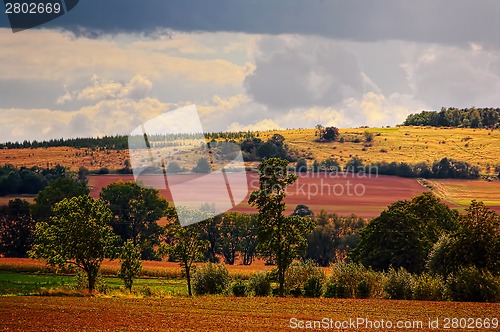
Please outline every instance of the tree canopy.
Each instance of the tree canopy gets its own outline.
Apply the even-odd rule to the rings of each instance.
[[[27,257],[27,253],[32,244],[35,225],[30,212],[30,204],[25,200],[17,198],[9,201],[7,206],[0,206],[0,254],[4,255],[4,257]]]
[[[379,217],[372,220],[365,228],[360,231],[360,242],[351,254],[354,259],[377,270],[386,270],[390,267],[398,268],[402,267],[411,272],[420,272],[424,271],[427,257],[433,245],[443,233],[452,231],[456,226],[456,220],[458,213],[444,204],[430,192],[426,192],[409,200],[397,201],[384,210]]]
[[[85,183],[79,181],[69,177],[62,177],[54,180],[39,193],[35,199],[35,203],[32,208],[33,218],[38,221],[47,221],[49,218],[56,204],[64,199],[88,194],[89,190]]]
[[[158,237],[162,230],[157,221],[166,214],[168,204],[165,198],[161,197],[158,190],[150,188],[145,188],[132,181],[125,182],[119,181],[102,188],[100,197],[105,201],[115,217],[110,223],[116,233],[121,237],[122,241],[132,240],[135,245],[140,244],[144,260],[151,257],[145,257],[145,252],[149,252],[151,247],[158,244]]]
[[[309,218],[302,217],[297,215],[291,216],[284,216],[283,212],[285,211],[286,207],[284,200],[286,193],[286,187],[294,182],[297,177],[293,174],[288,174],[287,167],[288,161],[277,158],[271,158],[262,162],[259,167],[259,189],[252,192],[249,200],[249,204],[258,208],[259,212],[257,220],[258,234],[258,250],[263,256],[276,263],[278,270],[279,293],[282,297],[285,293],[284,286],[284,279],[286,270],[292,262],[307,247],[307,236],[312,230],[314,226],[313,221]]]
[[[487,270],[495,274],[500,274],[500,216],[494,211],[485,206],[483,202],[478,202],[474,200],[466,210],[466,213],[461,215],[458,219],[457,227],[451,232],[442,236],[435,244],[429,255],[428,266],[431,271],[446,277],[450,274],[458,271],[462,268],[472,267]]]
[[[178,261],[183,271],[186,278],[189,297],[192,296],[191,277],[191,269],[194,262],[203,260],[204,253],[209,244],[208,240],[202,239],[201,234],[202,223],[195,223],[185,227],[181,226],[176,215],[171,214],[166,228],[163,245],[160,253],[168,255],[170,260]],[[202,210],[193,210],[187,212],[196,220],[201,220],[208,219],[209,214]],[[187,216],[189,214],[182,214]]]
[[[56,265],[60,267],[73,266],[83,270],[87,275],[89,292],[93,291],[101,263],[104,258],[114,258],[116,254],[117,237],[108,225],[112,218],[112,213],[102,200],[96,200],[87,195],[67,198],[56,204],[49,222],[40,222],[36,224],[34,244],[30,254],[33,258],[46,259],[49,265]]]
[[[447,109],[443,107],[439,112],[435,111],[422,111],[421,113],[411,114],[405,120],[404,125],[409,126],[422,126],[449,127],[491,128],[500,128],[500,108],[477,108],[473,107],[469,108],[461,109],[451,107]]]

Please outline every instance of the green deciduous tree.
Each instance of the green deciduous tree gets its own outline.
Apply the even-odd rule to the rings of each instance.
[[[33,235],[35,227],[35,223],[32,218],[30,212],[30,206],[28,201],[17,198],[9,201],[7,206],[0,206],[0,254],[4,255],[4,257],[27,257],[27,252],[31,247],[33,240]]]
[[[315,136],[319,136],[318,142],[319,141],[335,141],[339,138],[340,134],[338,128],[334,127],[324,127],[320,125],[316,125],[316,126]]]
[[[429,255],[428,265],[432,272],[438,273],[446,277],[451,273],[457,272],[462,268],[473,267],[484,270],[488,270],[495,274],[500,274],[500,216],[494,211],[485,206],[484,203],[473,200],[465,213],[458,218],[458,227],[452,232],[438,241]]]
[[[169,256],[169,259],[178,261],[186,278],[189,297],[192,296],[191,277],[192,267],[194,262],[200,261],[204,258],[204,253],[210,242],[201,238],[201,229],[202,225],[199,223],[195,223],[185,227],[182,227],[179,223],[177,216],[171,216],[166,227],[164,242],[161,248],[160,252]],[[190,211],[192,216],[196,220],[203,220],[209,217],[206,212],[199,210]],[[182,214],[186,216],[188,214]]]
[[[69,177],[62,177],[54,180],[41,191],[40,191],[35,199],[35,203],[32,207],[33,218],[38,221],[47,221],[50,217],[53,209],[56,204],[64,199],[88,194],[89,190],[85,184]]]
[[[417,196],[409,201],[397,201],[382,212],[380,216],[371,221],[364,229],[360,231],[361,240],[351,254],[354,259],[377,270],[387,270],[391,265],[395,268],[402,267],[411,272],[422,272],[425,268],[425,261],[434,244],[442,234],[453,230],[456,226],[457,212],[450,209],[431,193],[427,192]]]
[[[478,202],[473,200],[467,209],[465,214],[460,216],[458,225],[458,229],[456,233],[458,256],[464,266],[469,265],[473,265],[480,269],[486,269],[496,273],[500,273],[500,216],[496,212],[485,206],[483,202]]]
[[[122,241],[132,240],[135,245],[139,244],[143,253],[148,249],[159,243],[158,238],[162,231],[161,227],[155,222],[165,215],[168,208],[168,204],[165,198],[161,197],[158,190],[149,188],[144,188],[132,181],[127,182],[119,181],[106,186],[102,190],[100,196],[107,203],[115,218],[112,222],[111,225],[116,233],[121,236]],[[145,259],[150,259],[150,257],[142,257]]]
[[[288,161],[277,158],[271,158],[262,162],[259,167],[259,189],[252,192],[249,201],[250,205],[258,208],[259,212],[257,220],[259,242],[258,247],[261,254],[277,264],[278,271],[279,293],[282,297],[284,294],[284,283],[285,271],[292,262],[307,246],[307,236],[312,230],[314,225],[311,219],[298,216],[284,216],[283,212],[286,208],[284,201],[286,194],[286,187],[294,182],[297,177],[293,174],[288,174],[287,167]]]
[[[119,276],[124,282],[126,288],[131,292],[134,278],[139,274],[142,268],[141,253],[140,247],[138,245],[134,245],[132,241],[128,239],[125,243],[121,250],[120,257],[121,267],[120,271]]]
[[[64,199],[56,204],[49,222],[39,222],[36,226],[34,244],[30,254],[33,258],[46,259],[49,265],[56,265],[60,267],[71,266],[79,268],[87,274],[89,292],[93,291],[101,263],[104,258],[114,258],[116,253],[117,237],[108,225],[112,218],[112,213],[103,201],[94,199],[88,195]]]
[[[239,253],[244,265],[250,265],[256,252],[257,238],[257,233],[255,221],[256,217],[255,215],[249,215],[236,212],[228,212],[223,215],[218,226],[218,250],[223,255],[225,263],[233,265]]]
[[[367,224],[363,219],[353,215],[349,217],[344,217],[333,214],[328,214],[323,210],[314,218],[315,224],[315,228],[308,236],[308,246],[305,254],[305,258],[313,260],[321,266],[327,266],[333,262],[342,263],[347,257],[347,253],[355,247],[359,241],[358,230]]]

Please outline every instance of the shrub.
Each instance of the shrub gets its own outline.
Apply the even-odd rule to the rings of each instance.
[[[68,288],[63,286],[64,287],[48,288],[41,288],[38,294],[41,296],[51,296],[64,297],[62,296],[71,297],[84,297],[85,295],[80,290]]]
[[[296,164],[295,171],[298,172],[306,172],[308,171],[308,167],[305,159],[299,159]]]
[[[308,278],[304,286],[304,293],[303,293],[305,297],[320,297],[322,294],[322,289],[323,281],[320,277],[316,276],[313,276]]]
[[[289,291],[290,294],[295,297],[299,297],[303,295],[303,291],[301,287],[298,286],[290,290]]]
[[[366,279],[362,279],[358,285],[356,295],[359,298],[369,298],[371,294],[371,286]]]
[[[211,166],[206,158],[200,158],[197,163],[197,164],[192,170],[193,173],[210,173],[211,171]]]
[[[120,255],[121,268],[118,276],[123,280],[126,288],[131,292],[134,278],[140,273],[142,267],[142,263],[141,258],[140,247],[133,244],[132,240],[128,240],[122,248],[122,251]]]
[[[387,275],[387,279],[385,283],[384,289],[386,293],[386,297],[390,299],[412,299],[412,276],[405,268],[400,268],[397,270],[391,267]]]
[[[299,288],[303,289],[308,279],[315,277],[318,278],[321,284],[326,280],[326,276],[324,270],[316,265],[312,260],[309,260],[305,262],[293,262],[285,272],[285,289],[290,291]]]
[[[179,165],[177,162],[173,161],[174,162],[169,162],[168,166],[167,167],[167,173],[171,174],[172,173],[178,173],[183,171],[183,170]]]
[[[75,276],[76,281],[76,285],[75,288],[80,291],[88,288],[88,281],[87,274],[83,272],[78,272]],[[106,293],[110,290],[106,282],[102,276],[100,272],[99,272],[96,278],[95,283],[95,290],[96,290],[101,293]]]
[[[110,173],[108,168],[104,167],[103,167],[99,169],[97,173],[101,175],[109,174]]]
[[[377,297],[381,297],[383,294],[384,275],[383,274],[364,267],[363,265],[354,263],[340,263],[332,266],[332,274],[329,280],[331,284],[337,285],[342,287],[342,292],[335,297],[356,297],[360,298]]]
[[[326,285],[326,289],[324,295],[324,297],[329,298],[346,298],[346,290],[344,285],[340,284],[335,284],[328,282]]]
[[[269,278],[269,277],[266,273],[262,272],[259,272],[252,274],[248,282],[248,290],[256,296],[269,296],[271,292],[271,284]],[[274,294],[274,288],[273,290],[273,296]]]
[[[145,297],[149,297],[158,296],[159,294],[154,291],[150,286],[146,285],[142,285],[139,290],[139,294]]]
[[[210,294],[220,294],[224,292],[227,288],[230,280],[228,270],[224,264],[215,264],[211,262],[204,264],[197,268],[193,276],[193,287],[195,294],[199,295]]]
[[[484,270],[480,270],[474,267],[470,267],[462,269],[448,277],[446,287],[446,292],[450,299],[454,301],[477,302],[495,302],[500,301],[500,281],[492,275],[489,271]]]
[[[444,284],[441,278],[430,275],[426,273],[419,275],[413,276],[412,285],[412,289],[413,299],[418,300],[439,301],[444,299],[444,290],[445,292]]]
[[[243,280],[239,279],[238,279],[232,283],[231,286],[231,290],[233,295],[238,297],[242,297],[246,295],[246,292],[247,288],[246,284]]]

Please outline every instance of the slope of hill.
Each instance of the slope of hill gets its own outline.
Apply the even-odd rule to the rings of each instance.
[[[355,157],[361,158],[365,163],[382,162],[406,162],[412,164],[423,162],[431,163],[446,157],[467,162],[472,165],[479,167],[481,173],[498,175],[500,168],[500,130],[461,128],[401,127],[392,128],[364,128],[340,129],[340,134],[344,139],[344,143],[337,142],[316,142],[315,129],[301,129],[278,132],[284,136],[289,147],[311,161],[315,159],[319,161],[329,158],[337,159],[340,164],[345,164],[350,158]],[[373,140],[367,145],[364,141],[365,132],[373,133]],[[262,139],[273,134],[265,132],[260,135]]]
[[[500,170],[500,130],[461,128],[408,127],[403,126],[391,128],[354,128],[340,129],[340,134],[344,139],[344,143],[338,142],[316,142],[315,129],[301,129],[258,132],[257,137],[265,141],[277,132],[285,137],[285,142],[298,158],[307,158],[310,165],[314,159],[319,161],[329,158],[337,159],[341,165],[345,164],[350,158],[355,157],[361,158],[365,163],[380,162],[405,162],[413,164],[421,162],[431,163],[444,157],[452,158],[479,167],[482,174],[497,175]],[[76,171],[81,165],[91,170],[105,167],[114,170],[124,168],[124,163],[128,158],[128,150],[117,150],[62,147],[53,147],[49,148],[19,149],[0,149],[0,165],[11,164],[18,167],[22,166],[29,167],[35,166],[44,167],[53,166],[58,163]],[[365,132],[373,133],[373,141],[365,143]]]

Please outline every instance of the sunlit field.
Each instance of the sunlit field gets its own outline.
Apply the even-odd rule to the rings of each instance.
[[[390,128],[348,128],[340,129],[340,133],[345,139],[345,143],[335,142],[320,143],[316,142],[315,129],[276,130],[256,133],[258,138],[266,140],[276,133],[283,135],[286,143],[299,157],[321,160],[328,158],[336,158],[342,165],[355,155],[367,163],[385,161],[390,162],[394,161],[413,163],[424,162],[432,163],[445,157],[467,162],[480,167],[480,172],[484,174],[495,174],[495,166],[500,166],[498,158],[500,154],[500,130],[462,128],[406,127],[392,127]],[[50,167],[59,164],[76,171],[81,165],[93,171],[103,167],[113,170],[123,168],[125,160],[129,158],[128,151],[79,149],[67,147],[48,148],[0,150],[0,165],[11,164],[18,167],[22,166],[29,167],[35,166],[44,167]],[[190,151],[189,155],[180,153],[178,161],[191,163],[197,158],[196,151]],[[365,131],[375,134],[371,147],[363,144]],[[357,138],[361,141],[359,143],[349,142]]]
[[[447,322],[451,328],[451,319],[474,317],[483,319],[497,317],[500,310],[500,304],[482,303],[461,303],[381,300],[281,298],[244,298],[213,296],[192,298],[182,297],[153,299],[149,298],[139,299],[86,297],[82,298],[68,297],[10,297],[2,298],[0,328],[8,330],[38,331],[43,330],[66,331],[97,331],[112,330],[143,331],[147,330],[160,331],[180,330],[189,331],[273,331],[289,329],[300,324],[312,324],[316,320],[326,320],[333,330],[345,321],[360,322],[358,326],[347,324],[345,330],[351,331],[368,330],[370,324],[392,324],[392,330],[397,330],[396,325],[401,324],[415,330],[430,330],[429,321],[438,323],[439,330],[444,330]]]

